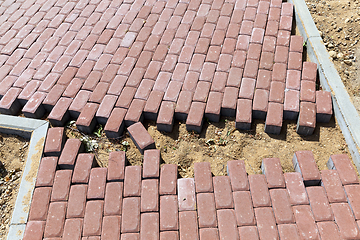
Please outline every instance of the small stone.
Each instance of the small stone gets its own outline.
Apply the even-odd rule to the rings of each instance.
[[[338,53],[337,56],[338,60],[339,59],[343,58],[343,54],[342,53]]]
[[[344,63],[350,66],[352,65],[352,61],[350,60],[344,60]]]
[[[330,57],[332,57],[334,59],[338,58],[337,57],[337,53],[334,51],[330,51],[329,53]]]

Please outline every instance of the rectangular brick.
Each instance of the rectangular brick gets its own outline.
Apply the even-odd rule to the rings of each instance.
[[[255,91],[253,103],[253,117],[259,119],[265,119],[267,111],[268,111],[268,104],[269,92],[266,90],[260,89],[256,89]]]
[[[305,237],[307,238],[316,239],[320,239],[319,233],[317,227],[315,223],[315,220],[312,212],[310,206],[306,205],[301,205],[303,206],[295,206],[293,207],[293,211],[295,216],[296,222],[300,235]]]
[[[63,233],[65,220],[65,216],[67,203],[65,202],[53,202],[49,204],[48,218],[46,219],[46,223],[44,232],[44,236],[45,238],[56,237],[61,237]]]
[[[243,226],[238,228],[239,232],[240,239],[258,240],[259,238],[258,231],[256,226]]]
[[[194,163],[194,174],[196,191],[197,193],[206,192],[213,192],[213,183],[211,169],[210,163],[206,162],[197,162],[199,163]]]
[[[332,213],[330,205],[324,188],[319,186],[314,186],[312,187],[308,187],[306,188],[308,195],[310,203],[311,209],[314,215],[315,221],[319,222],[322,221],[333,221],[334,219],[333,213]]]
[[[0,113],[10,115],[14,115],[18,114],[21,108],[20,102],[17,99],[18,96],[22,90],[23,89],[11,87],[13,88],[10,88],[0,101]]]
[[[284,103],[284,110],[283,115],[285,120],[294,120],[298,118],[299,111],[300,105],[299,97],[300,95],[299,91],[295,90],[289,90],[285,92]]]
[[[211,240],[219,240],[219,233],[217,228],[201,228],[203,229],[199,229],[199,234],[200,240],[206,240],[204,239]]]
[[[61,97],[53,108],[48,116],[48,118],[50,122],[53,126],[64,126],[67,121],[69,120],[70,116],[68,110],[72,102],[72,99]],[[44,102],[46,100],[45,98]],[[49,92],[49,94],[48,97],[50,94]]]
[[[33,194],[32,199],[32,200],[29,212],[29,220],[32,221],[45,221],[47,217],[48,213],[49,206],[51,194],[51,187],[39,187],[41,188],[36,188]]]
[[[227,161],[227,172],[230,179],[232,190],[233,191],[248,191],[249,189],[249,184],[247,174],[245,167],[244,161],[240,160],[235,160],[231,161]]]
[[[360,233],[359,232],[358,226],[356,224],[354,217],[348,204],[346,203],[333,203],[332,205],[331,203],[331,208],[334,214],[335,218],[335,222],[337,225],[339,229],[342,238],[347,239],[354,239],[359,238]]]
[[[274,213],[277,225],[278,224],[288,224],[295,223],[295,219],[293,214],[291,205],[289,197],[287,191],[284,189],[271,189],[270,192],[269,190],[272,203]]]
[[[85,236],[100,236],[101,234],[102,228],[103,208],[104,202],[102,201],[96,200],[98,201],[88,201],[86,204],[85,214],[84,219],[83,231],[82,235]]]
[[[55,156],[59,157],[64,145],[66,141],[66,137],[65,133],[64,128],[58,127],[48,128],[47,137],[45,143],[44,152],[45,156]]]
[[[312,151],[296,151],[293,157],[293,163],[295,170],[296,171],[301,173],[303,178],[305,186],[317,185],[320,183],[321,177],[315,160]]]
[[[316,116],[317,122],[329,122],[331,117],[333,113],[332,108],[332,102],[331,93],[326,91],[316,91]]]
[[[262,162],[262,171],[266,178],[268,186],[268,188],[285,188],[285,182],[281,165],[280,159],[276,158],[264,158]]]
[[[126,166],[125,169],[124,188],[124,197],[140,197],[141,193],[141,166]]]
[[[45,221],[28,221],[26,225],[26,226],[23,237],[24,240],[35,239],[42,239],[45,226]]]
[[[299,240],[301,239],[297,228],[296,224],[282,224],[278,225],[278,228],[280,239],[291,240],[289,239]]]
[[[113,109],[118,98],[117,96],[111,95],[105,95],[103,99],[100,104],[95,116],[98,123],[102,125],[106,125],[106,123]]]
[[[332,222],[319,222],[317,223],[317,227],[319,231],[321,239],[335,239],[333,240],[341,239],[340,233],[338,227],[335,222],[331,221]]]
[[[236,227],[236,220],[235,213],[233,209],[224,209],[220,210],[217,210],[218,219],[219,233],[220,239],[230,239],[239,240],[239,233]]]
[[[107,174],[107,168],[92,168],[90,172],[89,183],[87,195],[87,199],[104,199],[105,195],[106,178]]]
[[[104,131],[107,137],[110,138],[117,138],[121,136],[122,136],[125,125],[124,120],[126,112],[127,114],[127,109],[121,108],[114,108],[104,128]]]
[[[99,106],[99,104],[95,103],[90,103],[88,102],[84,107],[81,112],[76,122],[76,124],[77,128],[81,131],[89,134],[93,132],[93,130],[97,124],[95,116],[97,110]]]
[[[57,163],[57,158],[55,157],[43,157],[41,160],[38,172],[35,186],[38,187],[50,187],[53,185],[55,174]]]
[[[239,95],[238,97],[242,99],[248,99],[252,100],[254,96],[255,86],[255,84],[259,85],[260,79],[257,80],[249,78],[243,78],[241,81],[241,87],[240,85]],[[261,87],[256,87],[259,88]]]
[[[177,189],[178,197],[179,211],[192,211],[196,210],[195,188],[194,179],[192,178],[183,178],[177,180]]]
[[[347,155],[343,154],[339,154],[337,155],[331,155],[330,158],[327,163],[328,169],[333,169],[337,170],[338,173],[340,178],[343,185],[355,184],[359,184],[359,180],[355,170],[350,159]]]
[[[158,184],[158,180],[156,179],[147,179],[142,181],[141,190],[141,212],[157,212],[159,209],[159,197]]]
[[[120,237],[120,229],[121,217],[119,216],[106,216],[103,218],[102,225],[101,239],[108,240],[115,239],[119,239]]]
[[[236,115],[236,111],[237,97],[239,92],[238,88],[232,87],[226,87],[224,91],[222,106],[221,113],[224,116],[233,117]]]
[[[84,150],[84,147],[79,139],[68,139],[65,144],[62,152],[59,159],[58,164],[61,169],[73,169],[76,162],[76,158],[78,154]]]
[[[268,106],[268,110],[265,123],[265,132],[267,133],[280,135],[283,119],[283,103],[269,102]]]
[[[121,214],[122,210],[122,205],[123,187],[123,183],[121,182],[108,182],[106,185],[105,195],[104,200],[104,216],[119,215]]]
[[[219,122],[220,118],[221,104],[222,106],[223,93],[219,92],[210,92],[209,95],[205,111],[205,116],[209,121],[214,122]],[[224,83],[224,88],[225,86],[225,81]]]
[[[260,239],[278,239],[278,233],[276,224],[273,212],[271,208],[267,207],[262,207],[260,208],[255,208],[255,213],[257,224]]]
[[[251,196],[249,191],[235,191],[237,192],[233,192],[233,196],[235,209],[235,213],[237,222],[237,226],[241,227],[242,226],[250,226],[255,225],[255,218]]]
[[[142,213],[141,216],[141,221],[140,238],[143,239],[159,239],[159,234],[160,236],[159,229],[159,213]]]
[[[165,196],[160,196],[160,231],[165,231],[170,230],[170,231],[179,229],[178,209],[177,196],[175,195],[163,195]]]
[[[212,193],[199,193],[197,196],[197,202],[199,225],[200,228],[217,227],[217,219],[216,214],[215,203],[214,194]]]
[[[184,211],[179,213],[179,231],[180,239],[199,239],[198,228],[197,216],[196,211]]]
[[[131,103],[131,104],[125,116],[124,121],[126,126],[129,126],[133,124],[138,122],[142,122],[143,118],[143,110],[146,103],[146,101],[139,99],[134,99]]]
[[[336,170],[322,170],[321,173],[321,177],[322,181],[321,184],[325,189],[327,196],[328,199],[330,203],[344,202],[348,202],[347,201],[342,183]]]
[[[306,80],[302,80],[301,82],[300,91],[300,101],[303,101],[315,103],[316,86],[315,82]]]
[[[248,177],[250,186],[250,190],[254,207],[270,207],[271,205],[270,197],[268,188],[265,176],[260,174],[255,174],[257,175],[249,175]]]
[[[155,148],[155,144],[154,141],[143,125],[139,122],[134,124],[129,127],[128,128],[129,133],[131,138],[140,152],[141,153],[143,154],[145,150]]]
[[[203,122],[203,118],[205,110],[206,104],[201,102],[193,102],[190,108],[190,109],[187,120],[186,121],[186,129],[189,131],[194,131],[200,133],[202,128]]]
[[[230,182],[230,178],[227,176],[215,176],[214,178],[213,176],[213,181],[215,197],[216,209],[230,208],[234,208],[234,203],[231,195],[232,195],[231,187]]]
[[[175,103],[170,101],[162,101],[158,115],[156,123],[157,129],[160,131],[168,132],[172,132],[174,121],[174,115],[175,107]],[[166,93],[165,92],[164,98],[166,97]],[[167,93],[169,92],[168,90]]]
[[[251,129],[252,115],[252,100],[248,99],[238,99],[237,103],[236,120],[236,128],[239,129],[245,130],[249,130]]]
[[[286,186],[290,199],[290,201],[292,205],[300,205],[305,204],[303,205],[309,204],[309,202],[307,194],[305,190],[305,187],[300,173],[284,173],[285,183],[286,181]]]
[[[67,219],[74,218],[83,218],[85,213],[86,199],[87,189],[87,185],[79,184],[81,185],[72,185],[70,189],[69,198],[67,208],[66,217]]]
[[[51,198],[51,202],[60,201],[67,201],[68,199],[70,187],[71,180],[72,174],[72,170],[60,170],[55,172],[54,182],[52,190]]]
[[[138,197],[130,197],[128,198],[124,198],[123,200],[122,211],[122,215],[121,232],[124,233],[135,233],[140,231],[140,198]]]
[[[272,81],[270,85],[269,102],[273,102],[282,103],[284,102],[285,90],[285,83],[277,81]]]
[[[177,185],[176,184],[178,172],[177,171],[177,165],[171,164],[166,164],[161,167],[160,177],[159,190],[160,195],[176,194]]]
[[[93,154],[79,154],[75,165],[73,174],[72,179],[72,183],[88,183],[90,175],[91,168],[95,166],[95,159]]]

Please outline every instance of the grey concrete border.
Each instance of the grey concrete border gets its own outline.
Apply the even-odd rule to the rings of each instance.
[[[36,179],[38,169],[42,155],[49,124],[47,121],[24,118],[4,115],[0,115],[0,132],[11,134],[16,134],[26,138],[30,139],[29,150],[22,176],[20,185],[11,220],[7,240],[18,240],[22,239],[27,221]]]
[[[321,37],[304,0],[286,0],[289,2],[294,4],[295,12],[295,18],[296,24],[307,45],[307,52],[311,61],[318,64],[320,82],[323,88],[328,91],[331,91],[334,108],[334,113],[340,127],[347,143],[354,162],[359,172],[360,170],[360,157],[359,153],[360,139],[360,118],[340,77],[332,62],[330,57],[325,47]]]

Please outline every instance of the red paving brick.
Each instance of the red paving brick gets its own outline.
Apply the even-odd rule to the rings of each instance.
[[[311,91],[317,78],[317,64],[301,62],[303,38],[291,35],[293,5],[279,1],[238,1],[234,3],[217,1],[200,2],[118,1],[109,2],[87,1],[63,3],[51,1],[27,2],[7,6],[3,4],[7,14],[1,29],[0,78],[2,82],[0,108],[2,113],[16,115],[22,110],[26,117],[40,118],[47,111],[52,125],[63,126],[71,118],[76,119],[79,130],[91,133],[97,122],[104,125],[107,137],[121,137],[125,124],[141,153],[145,153],[143,167],[126,167],[126,155],[122,152],[112,152],[109,157],[109,170],[96,167],[93,154],[79,154],[79,142],[65,146],[64,128],[50,128],[43,155],[60,157],[42,160],[25,235],[29,236],[30,231],[48,238],[70,238],[107,239],[120,239],[212,239],[256,239],[296,237],[297,230],[301,236],[323,237],[340,235],[344,238],[357,238],[359,234],[356,222],[358,215],[357,191],[358,177],[346,155],[332,155],[328,165],[330,170],[325,170],[314,178],[309,164],[301,168],[301,173],[285,173],[283,179],[281,166],[268,166],[265,159],[264,175],[247,176],[244,161],[231,161],[228,165],[228,176],[212,177],[210,163],[195,163],[194,179],[178,179],[177,165],[163,165],[159,172],[161,158],[158,150],[145,150],[156,147],[154,141],[141,123],[143,117],[154,120],[171,126],[174,118],[186,121],[187,130],[201,132],[204,116],[215,122],[221,116],[237,117],[237,128],[249,129],[253,118],[271,118],[273,101],[284,107],[284,119],[296,120],[300,115],[298,133],[309,134],[317,122],[328,121],[332,115],[331,93]],[[161,106],[171,101],[174,110],[169,116]],[[288,91],[274,92],[271,86],[284,85]],[[304,188],[314,179],[319,184],[321,178],[321,186]],[[289,211],[290,203],[293,207],[294,219]],[[311,126],[304,124],[311,119]],[[62,178],[64,172],[69,174]]]

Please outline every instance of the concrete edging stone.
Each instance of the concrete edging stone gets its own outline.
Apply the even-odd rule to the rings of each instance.
[[[18,192],[7,237],[8,240],[19,240],[23,238],[23,236],[28,218],[32,197],[35,186],[36,179],[39,166],[42,156],[49,123],[43,120],[38,120],[20,117],[9,116],[5,115],[0,115],[0,132],[8,134],[15,134],[30,139],[29,149]]]

